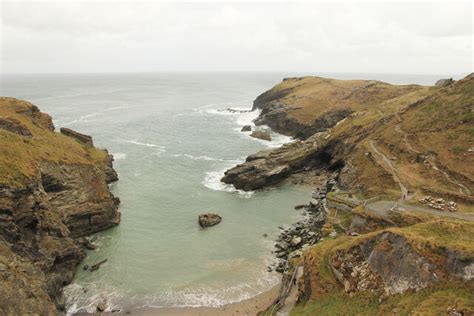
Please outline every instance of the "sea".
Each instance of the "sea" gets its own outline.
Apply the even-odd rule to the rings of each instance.
[[[75,280],[64,289],[68,313],[94,312],[98,302],[106,302],[109,310],[148,307],[169,307],[218,306],[247,299],[271,288],[279,282],[278,274],[267,271],[267,266],[273,262],[272,247],[281,227],[289,226],[302,216],[293,206],[309,201],[312,189],[285,183],[254,192],[245,192],[220,182],[225,170],[244,161],[247,155],[292,141],[290,137],[272,133],[272,142],[256,139],[241,131],[242,126],[252,123],[259,113],[251,111],[253,99],[286,77],[317,75],[341,79],[374,79],[396,84],[413,83],[431,85],[442,76],[296,73],[135,73],[131,74],[22,74],[1,76],[0,95],[20,98],[31,102],[52,116],[56,127],[67,127],[92,136],[97,147],[106,148],[114,157],[114,165],[120,180],[110,185],[111,192],[121,200],[122,221],[119,226],[93,235],[97,246],[78,267]],[[207,212],[218,213],[223,219],[219,225],[205,229],[199,227],[197,219],[199,214]],[[82,266],[96,263],[104,259],[108,261],[95,272],[84,271]],[[258,129],[269,130],[264,125]]]

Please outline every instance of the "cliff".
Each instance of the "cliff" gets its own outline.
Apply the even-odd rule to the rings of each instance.
[[[118,210],[119,200],[110,193],[108,184],[117,180],[117,175],[112,166],[112,156],[105,151],[93,147],[91,137],[77,133],[91,142],[81,142],[70,129],[64,134],[55,132],[51,117],[30,103],[12,98],[1,97],[0,102],[0,283],[0,312],[7,315],[21,315],[28,314],[51,315],[55,314],[64,307],[61,293],[62,287],[72,281],[76,267],[86,255],[87,240],[85,236],[117,225],[120,221],[120,214]]]
[[[425,194],[437,195],[469,204],[473,202],[472,193],[474,189],[472,115],[474,75],[444,87],[394,86],[378,82],[346,81],[308,77],[301,79],[289,79],[261,95],[255,100],[256,107],[262,108],[262,115],[257,119],[272,127],[297,118],[299,125],[286,125],[286,135],[304,135],[303,140],[298,140],[281,148],[265,151],[248,157],[246,162],[227,171],[223,181],[245,190],[257,189],[277,183],[293,175],[302,173],[308,176],[321,169],[338,172],[338,183],[340,187],[358,192],[367,198],[383,195],[389,195],[396,199],[404,191],[414,197],[420,197]],[[334,125],[320,125],[320,118],[334,112],[336,108],[345,109],[351,113]],[[283,120],[265,114],[265,109],[273,105],[278,103],[284,114]],[[325,91],[320,98],[312,94],[312,100],[297,102],[299,94],[306,96],[308,91]],[[318,132],[308,135],[309,130]],[[300,116],[310,117],[303,120]],[[335,99],[329,99],[334,93]]]
[[[305,139],[317,132],[321,132],[332,127],[352,113],[358,111],[363,111],[383,102],[411,92],[422,90],[426,87],[415,85],[396,86],[378,81],[354,80],[339,80],[317,77],[304,77],[300,78],[286,78],[279,84],[257,97],[253,105],[253,110],[260,109],[260,115],[254,124],[258,125],[265,124],[277,132],[298,138]]]
[[[289,229],[283,230],[275,245],[276,267],[287,281],[302,275],[297,282],[297,304],[291,313],[295,315],[364,315],[407,314],[432,315],[436,314],[469,315],[474,314],[474,250],[472,246],[474,235],[474,133],[474,74],[457,81],[453,80],[431,87],[413,85],[395,86],[376,81],[345,81],[312,77],[286,79],[256,99],[253,107],[262,111],[255,124],[266,124],[276,131],[293,136],[296,140],[279,148],[265,150],[247,157],[245,162],[226,171],[222,181],[244,190],[261,189],[289,179],[293,183],[315,183],[316,189],[309,204],[301,206],[306,218]],[[292,300],[283,296],[267,313],[280,309],[288,311]],[[284,282],[282,293],[291,293],[291,282]],[[313,216],[323,220],[314,224]]]

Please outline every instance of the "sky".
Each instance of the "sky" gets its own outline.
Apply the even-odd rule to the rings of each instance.
[[[365,73],[422,74],[457,74],[473,72],[473,7],[470,1],[419,2],[395,1],[269,2],[204,2],[110,1],[96,2],[88,1],[34,2],[1,0],[1,60],[1,73],[77,73],[198,71],[211,72],[231,71]]]

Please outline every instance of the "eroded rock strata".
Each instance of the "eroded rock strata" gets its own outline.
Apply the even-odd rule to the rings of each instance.
[[[117,225],[120,221],[119,200],[110,193],[108,184],[118,179],[115,171],[112,166],[113,157],[105,151],[92,147],[92,139],[86,135],[76,133],[87,143],[79,142],[72,130],[67,136],[56,133],[50,116],[39,111],[37,107],[27,102],[11,98],[0,98],[0,116],[2,124],[0,131],[0,163],[0,313],[8,315],[24,315],[28,314],[53,315],[65,307],[61,292],[63,287],[72,281],[77,266],[85,256],[88,243],[85,237],[91,234]]]

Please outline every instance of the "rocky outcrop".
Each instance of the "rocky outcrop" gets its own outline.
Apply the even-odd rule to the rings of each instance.
[[[304,123],[289,115],[289,114],[296,109],[289,108],[278,103],[271,103],[264,105],[261,113],[255,121],[255,125],[267,125],[275,131],[282,134],[295,137],[303,140],[318,132],[322,132],[336,125],[340,121],[353,112],[349,109],[344,109],[328,112],[318,117],[313,121],[308,123]]]
[[[213,226],[218,224],[222,221],[222,217],[217,214],[211,213],[205,213],[207,214],[202,214],[198,216],[198,221],[200,226],[204,228]]]
[[[267,141],[271,141],[272,139],[270,133],[262,131],[254,131],[249,135],[252,137],[263,140]]]
[[[23,136],[32,136],[32,134],[28,128],[18,120],[17,120],[13,118],[4,117],[0,117],[0,129],[3,129],[16,134]]]
[[[303,171],[308,173],[312,170],[322,168],[330,170],[336,170],[343,167],[343,163],[338,157],[333,155],[342,144],[338,142],[328,142],[328,134],[323,133],[319,133],[314,135],[305,141],[296,141],[284,145],[278,148],[264,150],[252,155],[248,156],[245,162],[234,167],[226,171],[221,181],[225,183],[234,185],[235,187],[246,191],[258,189],[277,183],[285,179],[292,174]]]
[[[466,260],[461,254],[444,249],[439,251],[437,255],[445,258],[442,263],[434,261],[414,248],[405,237],[391,232],[383,232],[347,250],[339,250],[330,258],[330,266],[336,277],[343,285],[346,292],[351,293],[362,291],[381,291],[387,295],[400,294],[410,290],[418,291],[435,283],[449,281],[454,278],[465,280],[472,280],[472,269],[473,263],[472,258]]]
[[[113,182],[118,181],[118,175],[114,168],[113,167],[113,163],[114,159],[113,155],[108,154],[108,152],[109,151],[105,150],[107,154],[106,162],[104,166],[104,171],[106,175],[106,183],[109,184]]]
[[[89,248],[82,237],[115,226],[120,222],[119,201],[110,192],[107,184],[118,178],[112,167],[112,157],[103,152],[88,145],[78,145],[72,140],[65,140],[55,133],[49,116],[40,112],[36,107],[15,99],[7,99],[6,103],[0,103],[1,110],[14,109],[24,119],[30,119],[27,127],[33,131],[29,124],[37,126],[30,139],[37,148],[48,142],[56,148],[70,148],[74,150],[74,154],[65,151],[60,154],[68,159],[64,161],[41,159],[33,155],[30,166],[20,166],[26,170],[33,170],[33,176],[25,175],[20,182],[2,175],[0,187],[0,314],[13,315],[37,314],[42,315],[53,315],[64,307],[61,288],[71,282],[77,266],[86,255],[85,250]],[[15,139],[6,145],[18,149],[27,144]],[[91,160],[88,150],[105,159]],[[25,163],[24,161],[8,161],[10,165]],[[9,158],[2,153],[0,157],[3,161]]]
[[[445,87],[455,82],[452,77],[448,79],[441,79],[437,81],[436,80],[435,86],[438,87]]]
[[[68,128],[60,128],[60,132],[65,135],[73,138],[79,142],[88,146],[93,147],[93,141],[91,136],[80,133]]]

